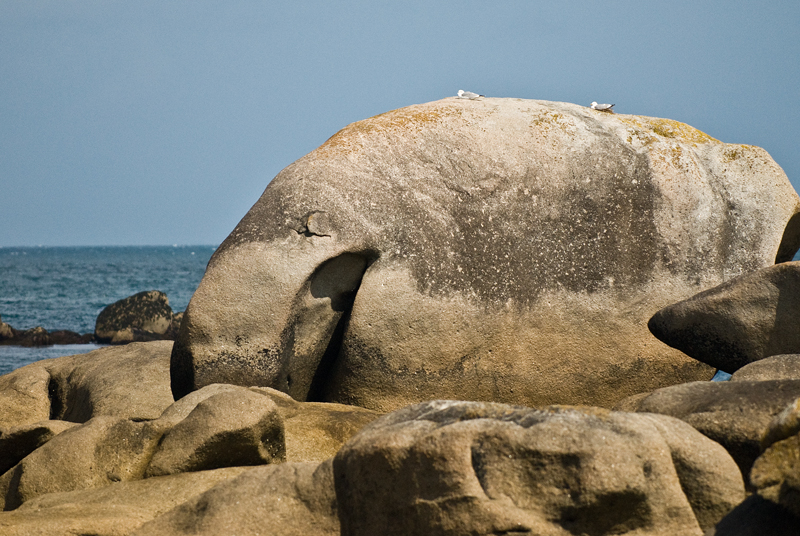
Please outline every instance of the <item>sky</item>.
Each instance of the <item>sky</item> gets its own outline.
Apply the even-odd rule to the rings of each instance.
[[[669,118],[685,122],[722,141],[763,146],[783,168],[796,188],[800,190],[800,36],[800,2],[684,1],[661,2],[485,1],[224,1],[0,0],[0,246],[220,244],[280,170],[314,149],[346,124],[404,106],[446,98],[462,88],[491,96],[563,101],[587,105],[593,101],[616,103],[617,112]]]

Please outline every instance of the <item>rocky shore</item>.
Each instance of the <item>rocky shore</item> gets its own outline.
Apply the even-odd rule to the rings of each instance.
[[[606,114],[570,104],[516,99],[446,100],[401,109],[351,125],[279,174],[225,242],[217,249],[172,341],[135,342],[33,363],[0,378],[0,535],[448,535],[795,536],[800,520],[800,264],[790,261],[800,246],[800,200],[779,167],[759,148],[724,144],[684,124],[662,119]],[[128,343],[138,330],[167,333],[177,323],[165,299],[152,292],[132,297],[149,320],[132,328],[121,308],[107,316],[127,321],[97,329],[108,340]],[[716,369],[732,374],[729,382],[709,382]]]
[[[81,334],[66,330],[48,331],[40,326],[25,330],[18,330],[6,323],[0,318],[0,345],[32,347],[94,343],[117,344],[126,344],[130,342],[144,342],[158,340],[175,340],[183,313],[173,313],[166,295],[162,292],[154,290],[142,292],[116,302],[104,308],[98,316],[94,333]]]

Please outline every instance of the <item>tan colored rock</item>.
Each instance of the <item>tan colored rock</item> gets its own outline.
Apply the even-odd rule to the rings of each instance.
[[[791,257],[800,242],[800,228],[786,226],[800,209],[800,200],[783,172],[761,148],[720,142],[684,124],[664,119],[602,113],[569,103],[489,98],[479,101],[449,99],[407,107],[349,125],[316,150],[284,169],[215,253],[185,314],[172,356],[172,389],[177,398],[210,383],[268,386],[286,392],[297,400],[337,402],[385,411],[433,398],[490,400],[529,405],[564,403],[610,406],[626,396],[672,384],[711,378],[713,370],[652,339],[645,324],[657,310],[729,279]]]
[[[2,322],[2,318],[0,316],[0,341],[14,338],[15,334],[13,329],[8,323]]]
[[[538,410],[497,404],[437,401],[407,407],[373,422],[350,440],[334,458],[334,472],[342,536],[373,535],[537,534],[543,536],[573,534],[701,535],[744,498],[743,481],[732,459],[721,446],[706,438],[681,421],[665,416],[612,412],[596,408],[551,407]]]
[[[650,320],[648,325],[652,333],[662,341],[711,366],[731,373],[748,364],[770,356],[800,352],[800,261],[779,263],[736,278],[658,311]]]
[[[706,436],[724,446],[736,462],[746,481],[754,461],[761,454],[761,439],[774,417],[800,395],[800,380],[775,380],[769,381],[711,382],[696,382],[664,388],[620,402],[615,410],[663,414],[681,419]]]
[[[747,364],[732,374],[730,381],[758,381],[771,380],[800,379],[800,354],[784,354],[772,356]]]
[[[102,310],[97,319],[95,329],[95,337],[102,342],[110,342],[114,344],[121,344],[141,339],[135,337],[136,331],[141,331],[143,340],[151,340],[155,337],[165,334],[170,328],[173,318],[173,313],[166,295],[162,292],[154,290],[141,292],[113,303]]]
[[[141,479],[162,435],[145,422],[135,422],[124,418],[99,416],[82,425],[71,428],[57,435],[27,456],[12,469],[0,476],[0,508],[7,510],[15,509],[26,501],[44,494],[102,487],[115,482]]]
[[[231,480],[224,482],[144,525],[135,532],[135,536],[221,535],[254,536],[268,534],[275,536],[340,536],[331,465],[329,461],[320,465],[309,463],[290,463],[258,467],[250,470]]]
[[[760,496],[781,506],[800,518],[800,433],[787,438],[777,441],[766,448],[762,455],[754,463],[751,474],[751,484],[757,489]]]
[[[82,423],[100,415],[123,417],[138,420],[156,419],[173,401],[169,385],[169,359],[172,343],[167,341],[136,343],[120,347],[103,348],[87,353],[38,361],[0,377],[0,428],[9,428],[54,419]]]
[[[198,403],[188,416],[168,430],[161,441],[145,473],[146,477],[236,466],[248,466],[284,462],[286,455],[283,421],[274,402],[264,395],[240,388],[239,390],[215,394]]]
[[[77,425],[71,422],[56,420],[49,420],[36,423],[23,425],[0,432],[0,475],[9,470],[26,456],[63,431]]]
[[[181,474],[136,481],[115,483],[101,488],[46,494],[29,501],[16,510],[0,513],[0,533],[4,536],[64,536],[68,535],[117,536],[130,534],[144,523],[168,511],[221,482],[235,477],[243,472],[246,468],[226,468],[216,470]]]

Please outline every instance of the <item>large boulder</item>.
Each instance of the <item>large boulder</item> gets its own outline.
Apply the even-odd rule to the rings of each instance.
[[[658,309],[736,276],[791,258],[800,241],[799,199],[783,172],[762,148],[724,144],[684,124],[664,119],[602,113],[573,104],[515,99],[462,100],[453,98],[392,111],[348,126],[317,149],[283,170],[215,253],[187,309],[172,356],[172,389],[177,398],[212,382],[268,386],[301,400],[340,402],[385,411],[422,400],[440,398],[502,401],[521,404],[574,403],[608,406],[631,394],[691,380],[711,378],[714,370],[651,338],[645,323]]]
[[[761,440],[773,419],[793,400],[800,396],[800,380],[774,380],[770,381],[706,382],[695,382],[663,388],[650,393],[640,394],[621,401],[615,406],[615,410],[663,414],[681,419],[711,439],[725,447],[738,465],[746,481],[752,466],[762,449]]]
[[[77,425],[70,422],[58,420],[48,420],[32,424],[26,424],[6,430],[0,430],[0,475],[3,474],[32,452],[60,433]]]
[[[376,420],[347,442],[334,459],[334,474],[342,536],[383,535],[537,534],[543,536],[573,534],[701,535],[744,498],[743,482],[735,464],[724,449],[679,420],[664,416],[613,412],[596,408],[551,407],[538,410],[490,403],[435,401],[408,407]]]
[[[4,536],[37,536],[72,535],[117,536],[129,534],[142,525],[223,481],[237,476],[248,468],[226,468],[216,470],[187,473],[127,482],[119,482],[98,488],[46,494],[30,500],[14,511],[0,512],[0,533]]]
[[[137,343],[121,347],[109,347],[82,354],[38,361],[0,377],[0,430],[51,419],[83,423],[97,416],[112,416],[141,420],[156,419],[173,401],[168,379],[170,354],[172,343],[167,341]]]
[[[800,261],[782,263],[738,277],[660,310],[648,321],[649,328],[654,335],[664,342],[703,362],[730,373],[750,363],[774,355],[800,353]]]
[[[166,338],[173,322],[173,313],[166,295],[162,292],[154,290],[138,293],[118,301],[104,308],[97,317],[95,329],[95,337],[98,341],[115,344],[122,344],[136,341],[143,342]]]
[[[339,536],[340,532],[331,464],[330,460],[319,465],[310,463],[292,463],[254,468],[233,479],[226,481],[144,525],[135,532],[135,536],[169,536],[190,535],[194,536],[232,534],[239,536],[259,536],[265,534],[277,536]]]

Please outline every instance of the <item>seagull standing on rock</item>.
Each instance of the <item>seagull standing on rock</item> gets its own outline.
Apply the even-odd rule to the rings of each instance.
[[[471,100],[475,100],[480,99],[486,97],[484,95],[480,95],[469,91],[459,90],[457,94],[457,98],[467,99]]]
[[[591,109],[593,109],[599,111],[611,113],[614,113],[612,109],[614,105],[615,104],[599,104],[596,102],[592,102],[591,105]]]

